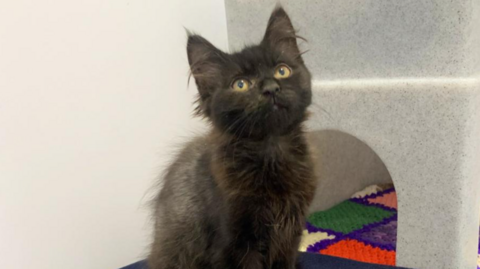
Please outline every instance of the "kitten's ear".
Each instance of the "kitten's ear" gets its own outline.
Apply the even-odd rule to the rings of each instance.
[[[201,36],[189,34],[188,37],[187,48],[187,52],[191,73],[194,78],[202,101],[206,100],[211,94],[219,83],[219,77],[221,76],[222,64],[226,55]]]
[[[294,28],[289,17],[285,11],[281,6],[277,6],[271,15],[267,27],[266,32],[263,39],[262,44],[267,45],[282,52],[283,53],[295,58],[301,62],[303,62],[297,43],[297,36]]]

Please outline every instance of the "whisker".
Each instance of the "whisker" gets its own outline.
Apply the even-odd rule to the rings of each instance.
[[[335,120],[332,116],[328,111],[318,104],[316,103],[312,103],[312,104],[314,107],[319,109],[323,111],[327,115],[330,120]]]
[[[310,50],[306,50],[304,51],[299,53],[296,57],[296,59],[300,57],[304,54],[308,53]]]

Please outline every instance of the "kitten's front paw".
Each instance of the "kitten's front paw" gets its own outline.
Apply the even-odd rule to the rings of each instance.
[[[295,263],[287,260],[282,260],[284,261],[275,261],[272,266],[271,269],[301,269],[298,267],[296,267]]]

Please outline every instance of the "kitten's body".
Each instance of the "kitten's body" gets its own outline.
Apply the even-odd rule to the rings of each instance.
[[[149,258],[150,269],[264,269],[268,268],[291,269],[295,267],[295,259],[307,209],[315,189],[315,180],[310,152],[302,130],[302,123],[306,117],[306,108],[311,102],[310,75],[299,55],[290,21],[283,9],[278,9],[272,14],[264,41],[260,46],[248,48],[239,53],[231,55],[224,54],[196,35],[189,39],[189,58],[200,94],[200,110],[213,122],[213,130],[205,137],[197,138],[186,146],[168,170],[164,178],[165,184],[155,203],[155,238]],[[236,92],[230,89],[231,81],[239,71],[252,80],[249,91]],[[270,74],[279,61],[290,66],[293,75],[287,79],[273,79]],[[275,28],[286,27],[287,32]]]
[[[227,214],[224,200],[211,175],[210,168],[212,153],[212,144],[207,137],[199,137],[188,143],[168,170],[164,177],[164,185],[155,203],[155,239],[149,259],[149,265],[151,269],[196,268],[219,268],[210,264],[218,264],[221,260],[219,251],[225,248],[229,239],[229,234],[226,221]]]

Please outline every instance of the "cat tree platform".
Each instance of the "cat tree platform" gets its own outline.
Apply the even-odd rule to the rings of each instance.
[[[303,56],[313,75],[314,103],[311,108],[313,114],[308,124],[323,160],[318,164],[323,171],[312,210],[324,209],[348,197],[355,191],[372,183],[379,183],[391,177],[398,193],[399,217],[397,245],[397,265],[414,268],[431,269],[476,269],[480,203],[480,0],[382,0],[320,0],[316,1],[296,0],[282,3],[300,34],[307,39],[309,43],[300,43],[301,47],[310,51]],[[270,14],[276,4],[277,0],[225,0],[229,42],[232,51],[261,40]],[[333,185],[342,187],[328,188]]]

